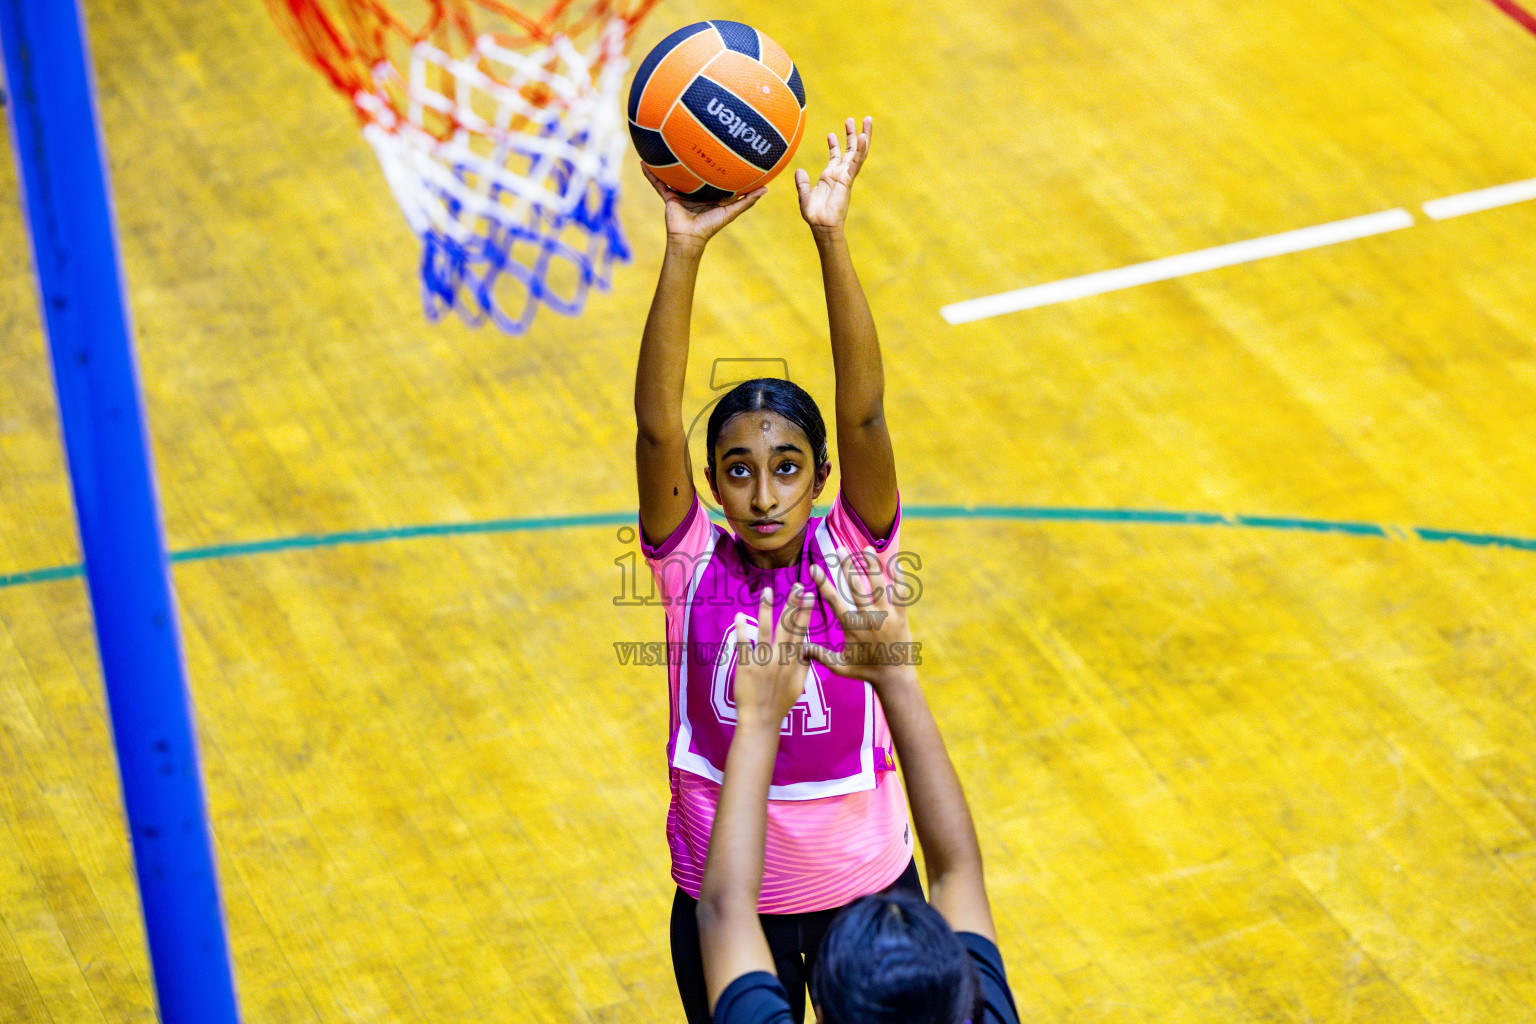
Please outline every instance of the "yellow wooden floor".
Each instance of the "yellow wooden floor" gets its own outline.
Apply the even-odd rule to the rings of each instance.
[[[800,61],[813,118],[801,165],[816,167],[818,133],[865,112],[879,125],[850,230],[887,351],[888,403],[923,594],[916,611],[932,694],[978,814],[1005,958],[1026,1020],[1096,1022],[1536,1022],[1536,549],[1439,541],[1426,528],[1535,539],[1536,202],[1435,222],[1419,212],[1425,200],[1536,176],[1536,39],[1486,0],[1252,4],[1228,0],[870,3],[663,0],[636,45],[709,15],[756,23]],[[624,216],[637,256],[579,320],[544,315],[525,339],[421,319],[414,243],[347,108],[283,43],[259,0],[85,0],[169,543],[177,553],[248,543],[265,550],[180,561],[174,571],[240,996],[246,1021],[679,1021],[667,952],[663,670],[619,667],[612,643],[661,637],[659,612],[616,604],[633,550],[612,517],[589,525],[385,538],[405,527],[626,513],[634,507],[630,379],[662,239],[657,205],[630,164]],[[152,1020],[152,994],[85,596],[79,576],[17,577],[79,562],[12,162],[0,175],[0,1020],[78,1024]],[[815,257],[786,182],[711,248],[702,282],[689,402],[704,404],[712,358],[773,355],[825,402],[832,391]],[[1396,207],[1417,222],[1392,234],[956,327],[938,317],[945,303]],[[962,516],[948,506],[1098,509],[1082,521]],[[1240,523],[1239,516],[1378,524],[1379,535]],[[1202,511],[1223,522],[1114,522],[1104,510]],[[378,541],[295,549],[288,538],[377,530]]]

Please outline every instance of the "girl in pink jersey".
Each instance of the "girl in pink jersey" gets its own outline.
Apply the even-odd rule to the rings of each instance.
[[[829,162],[814,185],[804,170],[795,173],[800,209],[819,251],[827,304],[834,369],[841,487],[826,517],[811,514],[831,472],[822,417],[810,395],[786,380],[761,379],[740,384],[721,399],[708,419],[706,479],[731,528],[713,525],[696,492],[681,409],[693,295],[700,259],[710,238],[764,195],[763,189],[722,205],[691,205],[653,176],[649,178],[665,202],[667,248],[641,345],[635,387],[637,471],[643,548],[666,610],[671,708],[668,750],[672,796],[667,830],[677,891],[672,916],[672,951],[679,989],[690,1024],[708,1024],[709,1014],[695,912],[724,767],[735,726],[734,680],[738,613],[755,636],[759,596],[770,587],[777,615],[794,584],[814,594],[813,566],[845,588],[847,570],[835,552],[874,548],[890,580],[898,577],[899,504],[893,453],[883,411],[883,369],[874,321],[855,272],[843,230],[852,186],[868,152],[873,120],[866,117],[860,132],[852,118],[846,122],[846,148],[829,133]],[[820,938],[837,911],[862,896],[899,886],[920,892],[904,795],[894,768],[888,725],[871,687],[808,664],[803,696],[785,718],[769,791],[765,867],[758,910],[797,1021]],[[802,624],[811,642],[836,649],[844,639],[837,617],[818,604]]]

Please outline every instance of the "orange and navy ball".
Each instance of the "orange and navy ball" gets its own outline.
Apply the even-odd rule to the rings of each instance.
[[[798,70],[782,48],[758,30],[741,23],[718,20],[687,25],[666,37],[642,60],[630,90],[628,106],[629,131],[643,164],[668,186],[694,202],[712,202],[727,199],[766,184],[789,162],[799,143],[805,122],[805,92]]]

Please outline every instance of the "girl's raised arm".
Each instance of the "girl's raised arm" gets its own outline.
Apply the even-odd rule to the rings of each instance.
[[[859,132],[852,117],[846,121],[846,148],[841,147],[834,132],[828,134],[829,160],[814,186],[803,169],[795,172],[801,211],[814,236],[821,261],[836,382],[836,417],[838,450],[844,497],[876,539],[888,537],[897,513],[897,483],[893,451],[884,416],[884,377],[877,332],[866,298],[853,265],[844,230],[853,183],[867,155],[873,128],[872,118],[866,117]]]
[[[688,352],[691,309],[700,260],[708,240],[766,193],[763,188],[721,205],[689,205],[645,168],[647,178],[666,203],[667,244],[659,279],[642,338],[637,365],[634,398],[637,427],[636,464],[642,534],[648,543],[660,544],[682,523],[694,499],[694,485],[681,407]]]

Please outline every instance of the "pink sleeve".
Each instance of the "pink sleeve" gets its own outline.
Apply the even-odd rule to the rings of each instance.
[[[885,560],[885,556],[899,549],[899,536],[901,524],[901,507],[898,495],[897,510],[888,536],[882,539],[874,537],[857,513],[846,501],[843,492],[839,492],[826,519],[837,545],[856,551],[871,545]]]
[[[875,538],[854,509],[846,501],[840,490],[826,519],[836,547],[847,549],[852,555],[866,547],[873,547],[888,578],[897,579],[905,567],[895,561],[900,552],[900,531],[902,517],[899,496],[896,514],[888,536],[883,539]]]
[[[654,576],[657,593],[665,607],[679,607],[684,603],[694,570],[713,549],[716,539],[716,530],[696,493],[692,504],[683,521],[657,546],[646,543],[641,531],[641,550]]]

